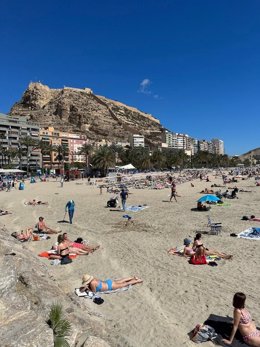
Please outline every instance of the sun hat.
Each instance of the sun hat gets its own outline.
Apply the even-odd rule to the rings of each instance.
[[[186,238],[185,237],[184,241],[183,241],[185,246],[189,246],[187,245],[191,244],[192,241],[190,239]]]
[[[93,276],[86,274],[84,274],[82,278],[82,284],[83,286],[89,284],[94,278]]]

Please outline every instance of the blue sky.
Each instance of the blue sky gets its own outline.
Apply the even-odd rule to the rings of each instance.
[[[136,107],[159,118],[162,124],[170,130],[186,133],[200,139],[210,139],[216,137],[224,140],[227,154],[239,154],[260,146],[259,134],[260,120],[260,0],[145,0],[141,1],[105,0],[90,1],[86,0],[33,0],[0,0],[0,112],[7,113],[15,101],[19,100],[30,81],[39,81],[53,88],[59,88],[65,86],[92,88],[94,92]]]

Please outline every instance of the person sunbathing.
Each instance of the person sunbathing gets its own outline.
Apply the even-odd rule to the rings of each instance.
[[[68,242],[68,241],[65,235],[68,235],[65,233],[58,239],[59,244],[57,250],[58,255],[59,255],[62,257],[68,256],[71,252],[72,253],[79,255],[87,255],[91,252],[88,250],[87,250],[76,247],[73,246],[74,243]]]
[[[191,256],[190,263],[194,265],[202,265],[207,264],[206,254],[205,249],[203,246],[204,245],[201,245],[197,246],[195,253]]]
[[[214,194],[214,191],[206,188],[199,193],[203,194]]]
[[[48,205],[48,202],[38,201],[37,202],[34,198],[32,201],[29,201],[24,204],[29,205],[35,206],[38,205]]]
[[[198,212],[199,211],[208,211],[209,208],[205,205],[202,204],[202,202],[198,202],[197,205]]]
[[[196,253],[197,248],[203,246],[203,247],[205,251],[205,255],[210,256],[216,256],[220,258],[227,259],[232,259],[233,256],[213,249],[209,249],[205,247],[204,246],[202,241],[202,237],[201,233],[197,233],[194,239],[194,240],[192,248]]]
[[[56,234],[62,232],[51,228],[46,225],[43,217],[39,217],[39,220],[37,224],[36,225],[37,233]]]
[[[32,238],[33,234],[33,230],[32,228],[28,228],[24,231],[22,230],[20,234],[18,232],[14,232],[10,235],[16,238],[18,240],[22,242],[27,241]]]
[[[183,255],[186,257],[190,257],[194,255],[195,253],[195,252],[191,246],[192,241],[189,239],[185,238],[184,241],[184,247],[185,245]]]
[[[94,277],[87,274],[84,274],[82,278],[82,285],[80,288],[81,293],[85,291],[100,292],[114,290],[129,286],[130,285],[135,285],[143,282],[143,280],[136,277],[131,277],[114,280],[108,279],[104,281],[94,278]]]
[[[12,213],[6,210],[4,210],[0,209],[0,216],[11,214],[12,214]]]
[[[64,244],[65,242],[68,247],[72,247],[83,251],[88,253],[92,253],[100,247],[99,245],[97,246],[89,246],[84,243],[76,242],[72,242],[74,241],[69,240],[68,235],[67,233],[63,233],[63,238]]]
[[[232,345],[233,340],[238,329],[241,334],[246,344],[250,346],[260,347],[260,331],[258,331],[255,324],[251,317],[250,313],[245,307],[246,295],[241,292],[236,292],[233,298],[233,305],[234,309],[233,314],[233,326],[231,334],[229,339],[222,339],[223,342],[228,345]]]

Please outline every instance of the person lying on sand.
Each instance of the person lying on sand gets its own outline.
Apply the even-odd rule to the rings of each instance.
[[[14,232],[10,235],[16,238],[18,240],[22,242],[27,241],[32,238],[33,234],[33,230],[32,228],[28,228],[24,231],[22,230],[20,234],[18,232]]]
[[[135,285],[143,282],[143,280],[136,277],[131,277],[114,280],[108,279],[104,281],[94,278],[94,277],[87,274],[84,274],[82,278],[82,285],[80,288],[81,293],[85,291],[100,292],[114,290],[129,286],[130,285]]]
[[[214,194],[214,191],[206,188],[199,193],[203,194]]]
[[[192,248],[196,253],[196,251],[198,247],[203,246],[204,249],[205,251],[205,255],[210,256],[216,256],[225,259],[232,259],[233,256],[228,254],[211,249],[211,250],[207,248],[206,249],[203,245],[202,238],[202,237],[201,233],[197,233],[194,239],[193,245]]]
[[[80,243],[71,241],[68,237],[68,235],[67,233],[63,233],[63,239],[64,245],[68,246],[66,247],[75,248],[81,250],[88,253],[92,253],[100,247],[99,245],[94,247],[93,246],[89,246],[84,243]]]
[[[94,247],[84,248],[80,248],[74,245],[79,245],[79,244],[68,241],[66,232],[58,239],[58,241],[59,243],[57,251],[58,251],[58,254],[62,256],[69,255],[70,253],[74,253],[78,255],[89,255],[87,254],[92,253],[100,246],[93,248]]]
[[[62,232],[54,229],[52,229],[46,225],[43,217],[39,217],[39,220],[37,224],[36,223],[36,228],[38,233],[55,234]]]
[[[0,216],[11,214],[13,213],[10,212],[5,210],[1,210],[0,208]]]
[[[30,205],[34,206],[39,205],[48,205],[48,202],[38,201],[37,202],[34,198],[33,200],[26,202],[25,201],[25,205]]]

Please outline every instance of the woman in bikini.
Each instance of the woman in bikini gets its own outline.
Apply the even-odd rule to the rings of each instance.
[[[57,248],[57,250],[58,254],[62,257],[68,256],[71,252],[72,253],[79,255],[86,255],[90,252],[79,248],[74,247],[68,243],[66,239],[64,237],[64,233],[58,240],[59,244]]]
[[[136,277],[122,278],[124,279],[114,280],[108,279],[104,281],[94,278],[94,277],[87,274],[84,274],[82,278],[82,285],[80,288],[81,293],[85,291],[100,292],[114,290],[129,286],[129,285],[133,285],[144,282],[144,281]]]
[[[260,347],[260,331],[256,329],[255,323],[252,320],[251,316],[249,312],[245,307],[246,294],[238,292],[233,296],[233,305],[234,309],[233,316],[234,319],[232,331],[229,339],[223,339],[223,342],[228,345],[231,345],[237,330],[238,329],[247,345],[255,347]]]
[[[87,244],[82,243],[74,242],[70,240],[69,241],[68,235],[67,233],[63,233],[63,237],[64,243],[66,243],[68,247],[75,249],[73,248],[75,248],[79,250],[79,251],[81,250],[88,253],[92,253],[100,247],[99,245],[94,247],[86,245]]]
[[[216,256],[225,259],[232,259],[232,255],[228,255],[228,254],[222,252],[218,252],[218,251],[205,248],[203,245],[201,233],[197,233],[194,239],[193,245],[192,247],[195,252],[196,252],[197,248],[201,246],[203,246],[204,247],[205,253],[205,255],[210,256]]]

